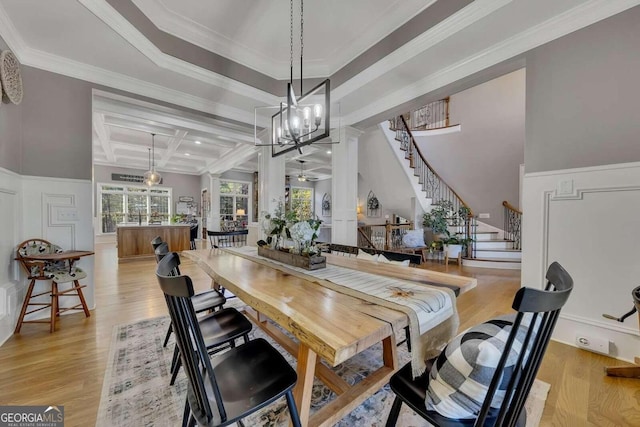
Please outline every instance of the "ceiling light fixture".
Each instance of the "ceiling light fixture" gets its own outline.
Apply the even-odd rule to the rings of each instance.
[[[297,178],[299,180],[297,181],[303,182],[307,181],[307,177],[304,173],[303,164],[306,162],[302,160],[298,160],[298,161],[300,164],[300,173]]]
[[[150,152],[149,165],[149,169],[144,175],[144,182],[149,186],[158,185],[161,181],[161,175],[155,171],[155,150],[154,143],[155,133],[151,133],[152,139],[152,146]]]
[[[290,80],[287,84],[286,102],[282,102],[276,107],[278,111],[271,118],[271,139],[270,144],[260,144],[256,138],[256,145],[272,145],[272,158],[294,150],[302,154],[302,147],[329,138],[330,126],[330,80],[326,79],[310,90],[305,93],[303,87],[303,60],[304,0],[300,0],[300,96],[296,97],[293,81],[294,9],[293,0],[290,0]],[[257,109],[266,107],[256,107],[256,122],[257,120]],[[330,140],[322,143],[333,143]]]

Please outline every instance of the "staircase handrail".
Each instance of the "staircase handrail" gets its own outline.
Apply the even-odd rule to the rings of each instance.
[[[370,227],[371,225],[367,224],[369,225],[362,226],[358,226],[358,232],[359,236],[369,245],[364,247],[374,248],[375,249],[376,247],[364,231],[362,227]],[[357,246],[361,247],[361,244]]]
[[[519,209],[512,205],[507,201],[503,201],[502,204],[504,207],[518,214],[522,215],[522,211],[519,210]]]
[[[513,249],[522,249],[522,233],[521,235],[522,219],[523,213],[518,209],[506,201],[503,201],[502,205],[505,209],[504,214],[504,239],[513,241]]]
[[[404,131],[408,134],[411,143],[421,160],[440,181],[446,185],[449,189],[459,200],[461,205],[465,207],[469,211],[469,216],[473,216],[473,211],[469,206],[457,193],[454,189],[450,187],[426,160],[424,156],[421,152],[409,127],[403,115],[400,115],[401,120],[404,127]]]

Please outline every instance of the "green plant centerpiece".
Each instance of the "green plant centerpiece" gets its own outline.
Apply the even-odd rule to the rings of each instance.
[[[320,250],[315,242],[318,237],[318,231],[322,221],[316,218],[306,219],[299,219],[294,211],[285,211],[284,204],[280,201],[274,213],[262,213],[262,229],[267,236],[266,240],[270,248],[265,246],[258,246],[258,255],[265,257],[287,264],[309,270],[314,270],[326,267],[326,258],[320,255]],[[284,246],[289,243],[293,243],[288,247]]]
[[[291,210],[285,212],[284,205],[281,200],[273,214],[266,212],[263,213],[262,228],[267,236],[266,240],[272,249],[281,250],[285,250],[296,255],[311,256],[320,254],[320,250],[315,243],[318,237],[318,231],[322,222],[319,218],[315,218],[299,219],[295,211]],[[286,241],[291,241],[293,245],[285,248]]]

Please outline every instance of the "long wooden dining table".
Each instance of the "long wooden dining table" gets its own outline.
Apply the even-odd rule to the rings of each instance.
[[[284,266],[255,261],[221,249],[201,249],[181,252],[183,256],[196,262],[217,284],[226,288],[249,306],[244,310],[248,317],[297,359],[298,382],[293,392],[303,426],[332,426],[387,383],[399,366],[394,332],[407,327],[409,320],[405,313],[327,288],[311,281],[308,277]],[[327,263],[380,275],[416,282],[458,286],[463,292],[477,285],[476,279],[414,268],[391,265],[381,265],[368,261],[327,254]],[[322,359],[332,366],[336,366],[364,350],[382,341],[382,367],[352,386],[319,360]],[[310,414],[312,387],[315,376],[338,396],[315,413]],[[296,338],[291,339],[282,329]]]

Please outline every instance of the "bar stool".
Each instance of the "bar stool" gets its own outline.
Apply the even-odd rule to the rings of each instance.
[[[50,323],[50,332],[54,332],[56,319],[61,313],[70,310],[83,310],[87,318],[91,316],[81,289],[87,285],[80,285],[79,280],[87,277],[87,273],[80,269],[64,261],[58,262],[50,262],[25,258],[36,255],[59,253],[63,252],[62,248],[42,239],[31,239],[23,242],[18,245],[16,260],[21,263],[28,275],[30,281],[14,333],[19,333],[22,325],[26,323]],[[23,320],[26,315],[43,310],[49,307],[51,307],[50,320],[41,319]],[[65,307],[61,309],[58,302],[60,296],[77,296],[81,302],[71,307]],[[35,284],[39,280],[51,282],[51,290],[33,294]],[[50,294],[50,301],[46,302],[31,301],[46,294]],[[58,284],[72,282],[71,288],[62,291],[58,289]],[[39,307],[28,311],[30,306]]]

